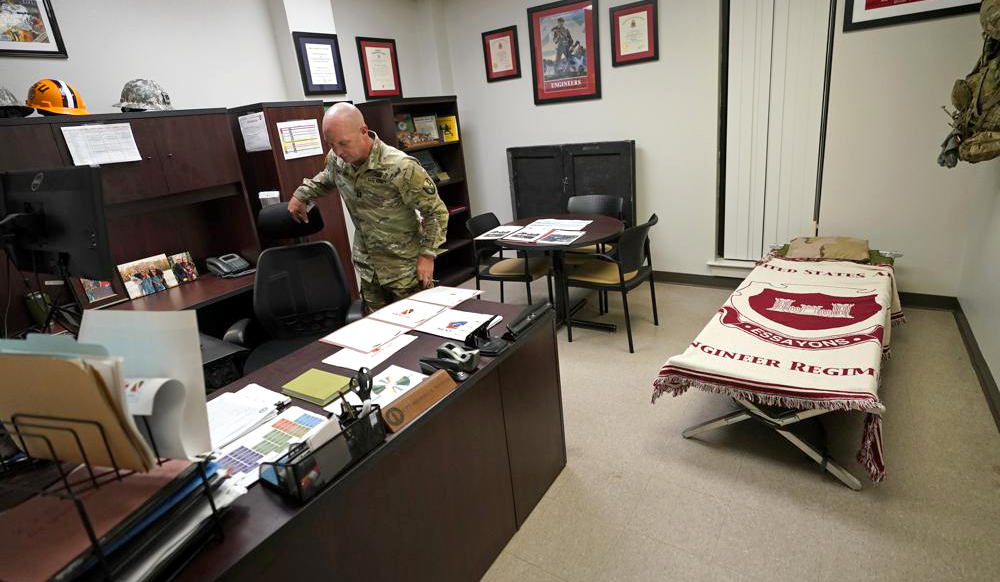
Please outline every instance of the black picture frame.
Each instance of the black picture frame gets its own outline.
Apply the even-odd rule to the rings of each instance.
[[[521,69],[517,31],[517,26],[513,25],[488,31],[482,33],[484,64],[487,82],[495,82],[519,78],[522,76]],[[500,37],[505,36],[510,39],[510,44],[512,52],[512,61],[514,68],[512,72],[496,72],[491,69],[492,62],[489,41],[493,38]]]
[[[68,54],[66,50],[50,0],[25,0],[28,5],[22,3],[17,5],[24,8],[24,20],[15,32],[23,36],[31,35],[33,39],[43,34],[49,45],[54,45],[50,49],[38,48],[25,48],[18,43],[39,44],[33,40],[11,40],[4,38],[8,30],[15,30],[13,26],[5,30],[0,30],[0,56],[68,58]]]
[[[347,92],[337,34],[303,32],[294,30],[292,34],[301,78],[305,95],[342,94]],[[333,65],[338,83],[332,84],[318,84],[313,82],[313,75],[310,69],[306,48],[306,44],[313,44],[329,46],[331,50],[333,59]]]
[[[361,68],[364,92],[366,100],[381,99],[399,99],[403,97],[401,82],[401,76],[398,61],[398,53],[395,39],[368,37],[356,37],[356,42],[358,53],[359,64]],[[368,46],[380,46],[390,49],[392,71],[396,87],[394,91],[390,90],[376,90],[371,87],[366,54],[364,49]]]
[[[601,99],[601,78],[600,73],[598,0],[562,0],[550,3],[527,8],[530,56],[531,54],[532,84],[535,105],[539,105],[596,99]],[[542,47],[541,18],[557,18],[559,14],[572,9],[579,9],[584,14],[586,74],[573,78],[565,78],[545,79]],[[556,53],[554,68],[559,67],[560,53]],[[571,83],[580,85],[578,89],[567,88]]]
[[[658,0],[641,0],[632,3],[611,7],[609,11],[609,20],[610,24],[612,63],[613,67],[625,66],[658,60],[659,56],[658,50],[659,46],[658,37]],[[636,55],[622,55],[620,51],[620,32],[619,27],[620,21],[619,17],[631,12],[640,12],[641,10],[647,12],[651,31],[649,38],[650,50]]]
[[[846,0],[845,7],[843,31],[847,32],[912,22],[979,11],[981,3],[980,1],[971,1],[967,4],[959,6],[953,6],[942,8],[932,8],[939,0],[922,0],[928,2],[926,9],[919,12],[860,21],[854,21],[854,12],[855,0]],[[866,0],[856,0],[862,3]],[[916,4],[914,8],[920,8]]]

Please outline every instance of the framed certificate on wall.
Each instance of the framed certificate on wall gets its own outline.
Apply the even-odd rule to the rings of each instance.
[[[612,66],[620,66],[658,60],[658,39],[657,0],[643,0],[636,2],[610,8],[610,16],[612,39]]]
[[[843,32],[862,29],[910,22],[978,11],[982,2],[977,0],[846,0]]]
[[[597,0],[564,0],[527,9],[534,96],[535,105],[588,99],[599,99],[601,95],[600,86]]]
[[[339,94],[346,93],[346,86],[344,78],[337,36],[333,34],[301,32],[295,30],[292,34],[305,95],[330,94]]]
[[[516,25],[484,32],[482,36],[486,76],[487,82],[492,82],[510,79],[520,78],[521,74],[519,57],[517,31]]]
[[[356,38],[363,79],[365,97],[369,100],[380,98],[402,97],[402,93],[395,40],[364,37]]]

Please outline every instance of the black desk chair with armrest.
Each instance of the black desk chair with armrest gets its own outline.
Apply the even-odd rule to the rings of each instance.
[[[591,214],[599,214],[621,220],[623,211],[624,199],[618,196],[606,195],[581,195],[570,197],[567,202],[567,209],[568,213]],[[587,259],[576,253],[598,253],[609,254],[613,252],[614,244],[602,243],[574,248],[572,254],[565,255],[564,260],[567,265],[577,265]],[[599,313],[604,314],[608,309],[606,291],[599,291]]]
[[[503,258],[503,250],[493,240],[473,240],[476,266],[475,278],[476,288],[480,290],[480,280],[496,281],[500,283],[500,302],[504,303],[504,282],[517,282],[526,284],[527,304],[532,304],[531,283],[545,275],[547,282],[549,302],[553,301],[550,270],[552,261],[546,256],[515,258]],[[499,226],[500,222],[493,213],[486,213],[470,218],[466,223],[467,229],[475,238]]]
[[[352,300],[343,268],[333,245],[326,241],[315,241],[268,248],[259,255],[253,299],[255,321],[243,319],[231,326],[224,336],[225,341],[253,348],[244,365],[244,373],[248,373],[281,358],[345,325],[363,317],[362,302]],[[263,207],[258,216],[258,229],[262,237],[270,239],[291,239],[307,236],[320,231],[324,225],[317,206],[309,211],[309,223],[297,223],[291,218],[285,203]]]
[[[654,322],[658,327],[658,314],[656,304],[654,283],[652,274],[653,269],[649,247],[648,232],[658,222],[658,218],[654,213],[647,223],[628,228],[616,239],[616,248],[614,253],[604,254],[598,253],[583,255],[586,260],[575,268],[566,278],[567,286],[589,288],[601,291],[620,291],[622,297],[630,353],[634,353],[627,294],[645,281],[649,281]],[[568,339],[572,341],[571,320],[566,320]]]

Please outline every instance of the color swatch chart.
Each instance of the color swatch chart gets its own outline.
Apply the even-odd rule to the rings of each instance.
[[[293,406],[285,411],[271,422],[251,432],[226,448],[218,462],[222,469],[229,472],[232,477],[237,479],[245,486],[256,481],[258,477],[257,467],[262,462],[273,460],[285,452],[292,443],[302,441],[314,431],[320,424],[324,423],[326,419]]]

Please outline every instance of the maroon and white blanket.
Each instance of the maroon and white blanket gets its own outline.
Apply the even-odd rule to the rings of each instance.
[[[761,261],[684,352],[668,359],[654,383],[653,403],[664,392],[678,396],[691,387],[765,404],[800,409],[859,410],[867,413],[859,460],[875,483],[882,480],[885,472],[881,442],[882,404],[878,397],[882,358],[888,354],[892,324],[903,320],[891,266],[861,264],[845,261],[793,262],[772,256]]]

